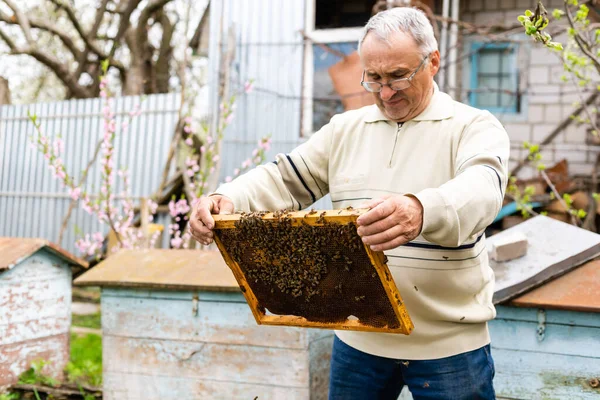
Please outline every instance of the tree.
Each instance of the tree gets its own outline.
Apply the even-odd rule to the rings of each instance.
[[[198,51],[201,34],[207,29],[208,3],[191,0],[94,0],[75,2],[68,0],[31,0],[27,2],[12,0],[0,0],[0,38],[6,46],[7,54],[27,56],[46,68],[65,87],[65,98],[90,98],[99,96],[99,84],[102,73],[101,62],[107,59],[110,74],[118,76],[124,96],[167,92],[180,81],[181,64],[185,58],[182,54],[191,48]],[[186,49],[176,47],[181,43],[185,43]]]

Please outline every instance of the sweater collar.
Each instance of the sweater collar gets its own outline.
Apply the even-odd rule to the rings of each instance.
[[[437,84],[434,81],[434,91],[429,104],[421,113],[412,119],[412,121],[430,121],[441,120],[453,117],[454,115],[454,100],[448,95],[440,91]],[[381,111],[378,106],[373,104],[367,112],[365,119],[366,123],[381,121],[390,121]]]

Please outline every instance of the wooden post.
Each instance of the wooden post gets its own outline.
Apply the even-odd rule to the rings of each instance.
[[[150,243],[149,230],[149,213],[148,202],[147,198],[142,198],[140,206],[141,230],[142,230],[143,238],[144,248],[148,248]]]

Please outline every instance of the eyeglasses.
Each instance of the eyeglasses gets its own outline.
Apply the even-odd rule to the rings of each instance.
[[[361,85],[369,92],[377,93],[381,92],[384,86],[387,86],[394,91],[398,91],[406,89],[411,86],[411,82],[415,75],[421,68],[425,63],[425,61],[429,58],[430,54],[427,54],[420,64],[410,76],[406,78],[402,78],[386,83],[372,82],[364,81],[365,75],[364,69],[361,80]]]

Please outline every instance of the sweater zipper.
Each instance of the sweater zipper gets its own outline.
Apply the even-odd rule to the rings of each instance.
[[[391,168],[392,164],[392,162],[399,135],[401,128],[404,125],[402,124],[404,123],[401,122],[397,123],[398,127],[397,128],[394,142],[388,166],[388,168]]]

